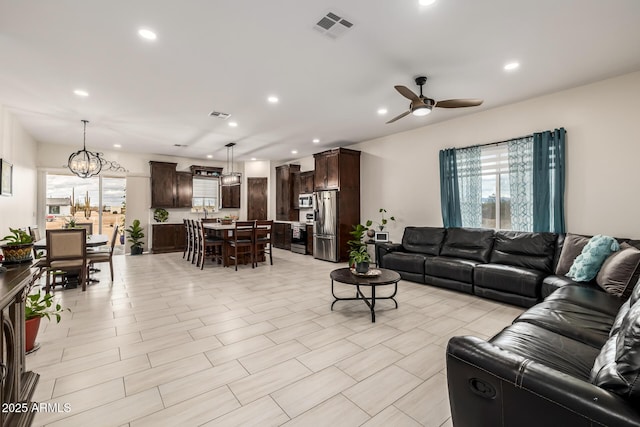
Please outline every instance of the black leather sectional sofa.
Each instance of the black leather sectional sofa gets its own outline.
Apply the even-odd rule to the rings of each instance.
[[[398,271],[403,279],[461,291],[529,308],[539,302],[558,288],[571,284],[599,289],[595,282],[578,283],[565,276],[553,274],[566,236],[553,233],[540,233],[505,231],[486,229],[423,227],[406,227],[400,244],[380,243],[375,246],[378,266]],[[640,273],[640,268],[636,273],[635,281]],[[630,242],[637,246],[639,242]],[[629,239],[618,239],[625,242]]]
[[[450,338],[447,350],[447,372],[449,396],[453,423],[456,427],[483,426],[640,426],[640,283],[627,301],[598,290],[576,285],[565,286],[519,316],[513,323],[488,341],[468,336]]]

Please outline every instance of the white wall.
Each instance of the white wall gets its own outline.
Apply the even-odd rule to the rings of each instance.
[[[349,148],[362,150],[361,167],[361,184],[362,220],[379,218],[378,208],[386,208],[398,221],[389,227],[392,239],[399,242],[404,227],[408,225],[441,226],[438,151],[443,148],[468,146],[498,141],[560,127],[567,129],[566,223],[568,232],[590,234],[606,234],[624,237],[640,238],[638,180],[638,162],[640,158],[640,143],[638,136],[640,113],[640,71],[627,75],[497,108],[354,145]],[[446,110],[436,110],[432,114],[447,114]]]
[[[0,104],[0,157],[13,165],[13,196],[0,196],[0,238],[9,233],[9,227],[27,227],[36,224],[36,181],[37,177],[36,166],[36,142],[23,128],[9,111]]]

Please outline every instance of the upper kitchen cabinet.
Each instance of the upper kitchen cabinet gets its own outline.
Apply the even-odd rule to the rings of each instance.
[[[314,187],[315,191],[330,190],[359,189],[360,161],[360,151],[352,150],[343,148],[339,148],[320,153],[314,154],[315,162]]]
[[[176,192],[176,163],[160,162],[150,161],[151,177],[151,208],[171,208],[175,207],[177,190]]]
[[[193,186],[193,176],[191,172],[176,172],[176,200],[175,207],[182,208],[192,208]]]
[[[298,220],[299,211],[295,208],[294,198],[297,202],[297,194],[293,194],[294,188],[294,174],[300,171],[300,165],[283,165],[276,168],[276,220],[285,221],[289,221]]]
[[[314,192],[314,171],[304,171],[306,172],[301,172],[299,177],[300,179],[299,194],[310,194]]]
[[[240,185],[233,185],[231,186],[221,186],[221,190],[222,202],[221,208],[225,209],[230,208],[240,209]]]

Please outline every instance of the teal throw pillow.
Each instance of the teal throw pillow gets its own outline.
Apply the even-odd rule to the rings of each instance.
[[[587,282],[595,278],[602,265],[610,254],[621,249],[618,243],[613,237],[597,235],[592,237],[582,250],[581,254],[577,256],[569,270],[567,276],[578,282]]]

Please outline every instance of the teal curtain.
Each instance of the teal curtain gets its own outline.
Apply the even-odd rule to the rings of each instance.
[[[564,128],[560,128],[553,131],[547,131],[533,134],[533,193],[534,197],[533,206],[534,217],[533,226],[533,231],[549,231],[559,233],[565,233],[564,206],[565,176],[565,155],[566,132]]]
[[[465,227],[473,227],[478,228],[482,226],[482,182],[481,149],[479,146],[465,148],[456,150],[456,162],[458,175],[459,197],[461,220],[461,225]]]
[[[529,136],[523,138],[511,140],[507,142],[508,150],[509,181],[511,227],[513,230],[524,231],[533,231],[533,207],[534,203],[533,190],[533,172],[532,168],[533,156],[533,137]]]
[[[456,154],[456,149],[447,149],[439,151],[440,173],[441,203],[441,208],[443,220],[443,224],[445,228],[454,227],[460,227],[462,223],[460,207],[460,200]]]

